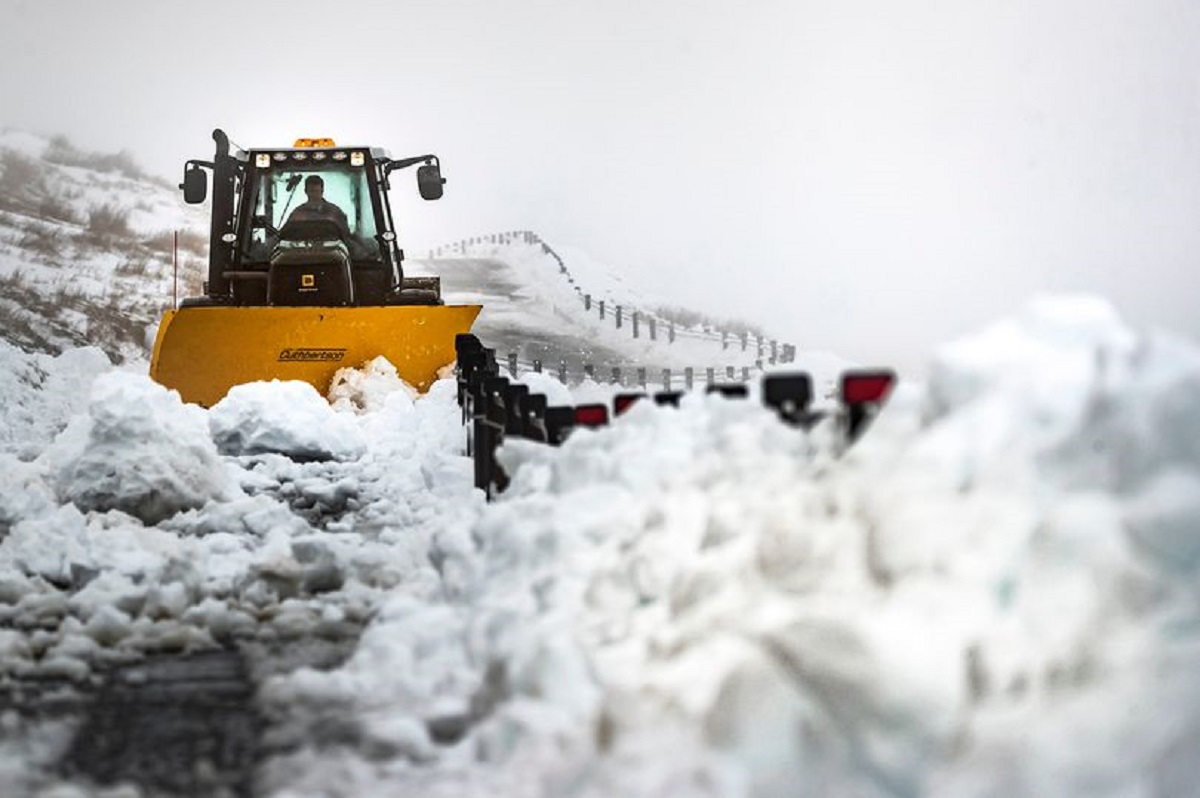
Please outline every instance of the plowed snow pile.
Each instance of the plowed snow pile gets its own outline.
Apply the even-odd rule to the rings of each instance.
[[[472,491],[450,382],[415,400],[383,368],[345,382],[335,410],[300,401],[284,383],[248,386],[208,413],[209,434],[222,438],[220,468],[202,466],[208,489],[155,527],[109,505],[76,506],[89,493],[55,450],[78,451],[79,429],[116,429],[153,411],[166,429],[194,411],[102,376],[83,415],[39,458],[0,455],[0,671],[27,676],[48,670],[85,682],[106,662],[136,657],[169,641],[203,647],[270,635],[286,642],[366,624],[350,659],[332,670],[297,669],[264,678],[259,697],[272,722],[273,755],[260,770],[261,793],[282,796],[1182,796],[1200,780],[1200,352],[1168,336],[1131,331],[1099,300],[1036,301],[1021,314],[938,351],[928,386],[905,386],[854,450],[834,458],[830,431],[786,428],[755,404],[692,394],[678,410],[639,404],[610,429],[577,431],[560,450],[512,442],[501,453],[514,482],[492,506]],[[53,736],[16,735],[10,722],[0,738],[0,779],[27,786],[52,785]],[[159,463],[147,447],[179,448],[176,441],[133,435],[122,445],[106,437],[104,455],[121,474],[122,457]],[[3,423],[24,425],[30,413],[5,399]],[[13,427],[0,440],[26,446],[38,437]]]

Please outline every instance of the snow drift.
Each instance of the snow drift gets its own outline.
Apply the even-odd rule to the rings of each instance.
[[[260,791],[279,796],[384,794],[546,796],[1021,796],[1186,795],[1200,777],[1200,391],[1200,352],[1171,336],[1130,330],[1103,301],[1060,297],[1036,301],[1017,315],[938,351],[927,386],[904,386],[855,449],[837,458],[827,429],[793,430],[753,403],[690,394],[678,409],[639,403],[609,429],[577,431],[559,450],[517,440],[500,450],[513,484],[492,506],[473,491],[451,381],[414,400],[381,374],[350,377],[338,407],[300,405],[283,383],[248,386],[246,395],[275,414],[271,446],[227,448],[191,507],[155,524],[64,496],[58,462],[79,463],[81,428],[130,429],[128,435],[95,435],[111,464],[134,460],[165,478],[179,473],[166,451],[191,441],[193,464],[211,464],[220,435],[249,436],[262,420],[237,396],[222,412],[172,406],[132,376],[98,379],[89,408],[33,464],[5,454],[0,589],[11,630],[39,627],[37,639],[7,629],[0,639],[0,670],[15,675],[49,667],[85,682],[108,660],[164,645],[212,646],[263,637],[295,641],[362,628],[351,655],[336,668],[299,668],[265,677],[259,690],[277,752],[260,768]],[[349,457],[296,461],[279,452],[308,451],[313,426],[344,427],[361,448]],[[0,762],[30,785],[54,783],[50,777],[0,745]],[[107,483],[101,473],[78,470],[73,496]],[[221,488],[221,468],[238,489]]]

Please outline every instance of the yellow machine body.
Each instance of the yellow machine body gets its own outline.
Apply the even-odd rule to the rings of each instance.
[[[164,386],[177,390],[185,401],[209,407],[219,401],[233,385],[262,380],[300,380],[310,383],[324,396],[338,368],[358,367],[380,355],[390,360],[404,380],[424,393],[436,378],[438,370],[455,360],[455,335],[468,332],[482,307],[478,305],[428,305],[334,307],[248,306],[197,305],[166,312],[160,324],[151,358],[150,377]]]

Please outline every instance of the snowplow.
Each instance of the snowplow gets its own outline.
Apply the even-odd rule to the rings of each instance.
[[[438,277],[405,277],[388,195],[391,173],[417,165],[417,185],[423,200],[440,199],[445,181],[435,154],[394,160],[380,148],[339,146],[329,139],[299,139],[289,148],[237,150],[222,130],[213,131],[216,151],[213,161],[187,160],[181,185],[186,203],[197,204],[208,199],[208,170],[212,173],[211,220],[208,273],[203,295],[184,299],[177,308],[166,312],[159,325],[150,365],[150,378],[179,392],[185,401],[208,407],[218,402],[233,385],[260,380],[303,380],[325,394],[337,369],[385,356],[407,382],[424,392],[436,378],[439,369],[455,360],[455,336],[469,331],[482,306],[443,304]]]

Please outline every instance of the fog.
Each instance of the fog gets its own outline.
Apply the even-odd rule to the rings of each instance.
[[[58,2],[5,0],[0,35],[0,125],[68,135],[78,146],[107,151],[127,149],[151,171],[177,181],[185,159],[211,156],[211,128],[221,126],[241,146],[284,146],[300,135],[385,146],[396,156],[436,152],[449,182],[442,202],[422,203],[410,183],[393,192],[405,245],[411,252],[468,235],[531,228],[553,243],[576,246],[628,273],[630,281],[671,303],[753,321],[796,345],[919,373],[934,344],[1014,309],[1038,291],[1092,291],[1108,296],[1131,321],[1200,337],[1200,273],[1200,5],[1193,0],[1011,0],[1007,2],[766,0],[752,4],[696,0],[353,2]]]

